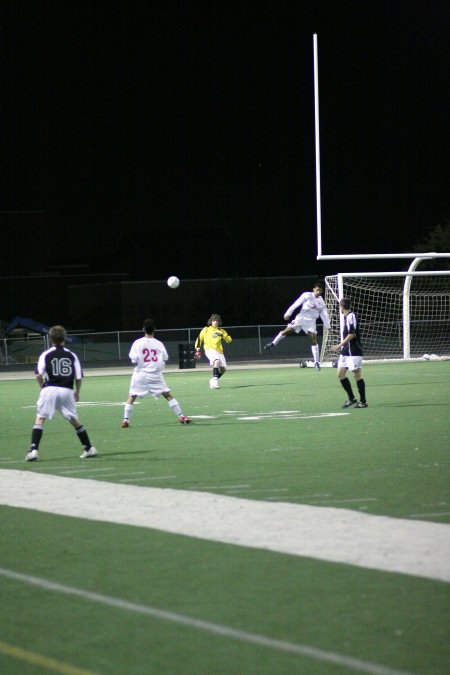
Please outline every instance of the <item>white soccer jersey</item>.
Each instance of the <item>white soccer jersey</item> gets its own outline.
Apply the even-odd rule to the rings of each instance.
[[[330,324],[329,318],[325,302],[321,296],[316,297],[313,292],[303,292],[297,299],[287,310],[285,314],[291,316],[294,311],[300,306],[302,306],[300,313],[301,318],[315,319],[320,316],[321,319],[325,328],[329,330]]]
[[[136,340],[132,345],[129,353],[129,357],[136,366],[135,372],[143,371],[149,373],[157,373],[163,371],[165,364],[169,357],[166,349],[163,343],[155,338],[145,337]]]

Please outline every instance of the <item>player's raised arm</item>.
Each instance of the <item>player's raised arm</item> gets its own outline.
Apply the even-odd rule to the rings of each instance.
[[[306,293],[302,293],[296,300],[286,311],[284,317],[285,320],[288,320],[296,309],[303,304],[303,303],[308,296],[308,294]]]

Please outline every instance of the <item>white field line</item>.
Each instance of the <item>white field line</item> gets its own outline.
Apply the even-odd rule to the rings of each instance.
[[[146,473],[142,471],[129,473],[123,473],[116,471],[112,471],[114,472],[107,473],[103,473],[101,477],[103,479],[102,480],[106,477],[133,476],[137,476],[138,475],[142,477]],[[133,481],[133,478],[129,479]],[[125,482],[128,479],[124,479]]]
[[[92,474],[95,473],[103,473],[109,470],[107,467],[103,468],[92,468],[92,465],[86,465],[81,468],[72,469],[68,470],[64,470],[59,472],[61,474],[67,474],[84,473],[88,472]]]
[[[263,412],[250,415],[245,415],[245,411],[223,411],[227,416],[231,414],[236,415],[238,420],[246,422],[249,421],[261,421],[267,419],[273,420],[276,419],[284,420],[291,419],[295,420],[302,419],[309,420],[307,419],[322,418],[341,417],[350,415],[350,412],[321,412],[314,414],[305,414],[298,410],[290,410],[288,411],[281,411]],[[123,406],[124,402],[114,402],[98,401],[94,402],[86,401],[81,401],[77,403],[77,407],[114,407]],[[192,419],[217,419],[218,416],[204,415],[192,415]],[[22,409],[35,409],[36,405],[29,405],[27,406],[22,406]],[[135,404],[139,404],[139,400]]]
[[[260,415],[256,415],[237,417],[238,420],[246,422],[251,421],[260,421],[268,419],[273,420],[300,420],[298,419],[306,420],[318,418],[323,419],[323,418],[340,417],[347,416],[351,413],[339,413],[335,412],[329,413],[323,412],[325,413],[311,414],[310,415],[304,414],[292,414],[286,415],[282,414],[278,415],[272,415],[268,414]]]
[[[232,380],[233,371],[286,368],[298,370],[299,366],[298,360],[292,359],[287,359],[283,361],[252,361],[228,364],[227,371],[227,380]],[[92,368],[84,367],[84,377],[123,376],[131,377],[133,366],[130,364],[122,366],[103,368]],[[197,373],[208,375],[210,367],[207,363],[196,364],[194,369],[180,369],[174,364],[168,364],[164,371],[165,375],[191,376]],[[35,380],[34,368],[26,371],[0,371],[0,380]],[[363,361],[363,367],[382,365],[400,366],[398,370],[390,369],[390,375],[404,375],[402,368],[404,361],[396,359],[381,359],[376,361]],[[385,372],[379,372],[375,371],[371,376],[385,378]],[[418,363],[423,362],[423,358],[418,358],[406,363]],[[421,377],[435,377],[434,373],[422,373]],[[447,357],[442,357],[440,362],[449,361]],[[331,364],[327,362],[321,365],[328,368]]]
[[[75,465],[66,465],[64,466],[47,464],[47,461],[45,464],[45,472],[50,471],[57,471],[61,472],[64,470],[70,469],[79,468],[79,462]],[[35,471],[39,472],[40,468],[40,464],[33,466],[33,468]],[[23,464],[23,459],[22,462]]]
[[[194,490],[199,490],[204,491],[210,489],[235,489],[248,488],[251,486],[248,484],[243,484],[241,485],[222,485],[204,486],[200,485],[190,486],[191,487],[185,489]]]
[[[137,481],[147,481],[160,480],[173,479],[177,477],[176,475],[150,476],[146,475],[143,476],[138,478],[130,479],[122,479],[118,482],[121,483],[128,482],[128,480]],[[119,474],[122,475],[124,474]]]
[[[246,489],[244,490],[246,494],[253,493],[274,493],[287,492],[289,488],[255,488],[251,489]],[[229,491],[234,491],[239,492],[244,491],[240,488],[228,488]]]
[[[311,500],[310,504],[335,503],[348,503],[359,502],[378,501],[378,498],[374,497],[366,497],[364,498],[358,498],[336,499],[331,498],[327,499],[323,499],[312,501]]]
[[[129,612],[145,615],[157,620],[180,624],[199,631],[217,635],[281,652],[294,654],[321,662],[329,663],[370,675],[408,675],[408,673],[334,652],[322,650],[305,644],[298,644],[272,638],[258,634],[240,630],[227,626],[210,622],[146,605],[142,605],[118,598],[88,591],[83,589],[59,584],[43,578],[18,573],[0,567],[0,575],[14,581],[38,587],[48,591],[77,597],[87,601]]]
[[[267,502],[197,491],[166,489],[39,474],[32,471],[0,470],[0,504],[67,516],[155,529],[176,534],[218,542],[347,564],[366,568],[411,575],[450,582],[450,525],[372,515],[333,507],[304,505],[285,502]]]

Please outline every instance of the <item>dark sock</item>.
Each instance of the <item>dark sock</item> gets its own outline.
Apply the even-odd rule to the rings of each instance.
[[[352,388],[350,382],[346,376],[344,379],[340,380],[341,384],[345,390],[348,396],[349,400],[354,400],[354,396]]]
[[[356,382],[358,389],[360,397],[360,401],[363,403],[366,403],[365,390],[365,383],[364,379],[361,379]]]
[[[220,379],[224,373],[219,371],[218,378]]]
[[[88,449],[92,446],[91,445],[88,434],[83,425],[79,426],[81,427],[76,428],[76,432],[79,438],[82,445],[87,449]]]
[[[219,378],[220,376],[219,372],[219,368],[215,367],[213,369],[213,377],[215,377]]]
[[[35,425],[32,430],[31,447],[33,449],[38,449],[40,441],[42,436],[43,430],[41,426],[37,426]]]

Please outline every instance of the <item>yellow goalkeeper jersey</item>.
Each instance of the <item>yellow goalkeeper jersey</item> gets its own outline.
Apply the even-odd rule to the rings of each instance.
[[[206,326],[200,333],[195,342],[195,347],[198,351],[203,345],[204,349],[213,349],[223,354],[222,340],[230,344],[233,338],[228,334],[226,330],[220,327]]]

